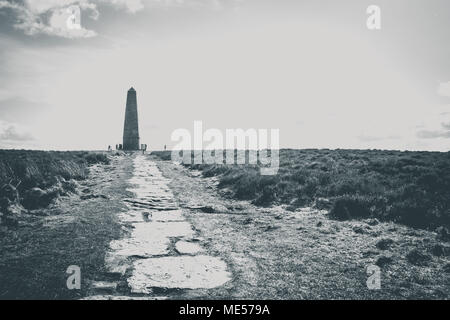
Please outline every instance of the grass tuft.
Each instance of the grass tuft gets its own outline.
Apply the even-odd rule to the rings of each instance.
[[[71,192],[75,192],[77,184],[76,181],[86,179],[88,172],[88,166],[96,163],[109,164],[109,159],[105,154],[88,152],[72,152],[13,150],[0,150],[0,223],[8,225],[16,225],[17,221],[17,216],[23,211],[18,208],[32,210],[46,207],[60,196]]]

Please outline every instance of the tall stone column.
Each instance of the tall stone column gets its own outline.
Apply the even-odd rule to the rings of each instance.
[[[127,97],[125,116],[124,128],[123,139],[123,150],[139,150],[139,141],[138,122],[137,105],[136,92],[133,87],[128,90]]]

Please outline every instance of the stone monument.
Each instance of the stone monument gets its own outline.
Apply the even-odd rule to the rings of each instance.
[[[123,150],[139,150],[140,145],[139,142],[139,138],[138,119],[137,106],[136,91],[132,86],[128,91],[127,96],[125,116],[123,138]]]

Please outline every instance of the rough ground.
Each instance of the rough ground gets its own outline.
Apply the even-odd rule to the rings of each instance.
[[[170,187],[188,219],[200,235],[206,239],[208,253],[223,257],[233,273],[232,282],[225,287],[216,289],[215,296],[240,299],[427,299],[448,299],[450,295],[450,284],[448,243],[436,240],[436,233],[415,229],[392,223],[382,223],[375,220],[343,221],[329,220],[326,212],[307,208],[293,212],[286,210],[282,207],[258,208],[245,201],[236,201],[219,194],[215,178],[202,178],[199,173],[170,162],[155,159],[164,176],[171,179]],[[367,278],[366,267],[377,262],[381,266],[381,290],[369,290],[366,284]],[[443,248],[445,253],[440,256],[438,252]]]
[[[104,264],[104,255],[111,240],[120,237],[120,226],[117,222],[117,215],[125,209],[122,199],[130,195],[126,190],[126,181],[131,176],[132,168],[131,156],[112,157],[111,165],[95,165],[90,168],[89,178],[81,183],[76,193],[61,198],[47,209],[37,210],[23,216],[17,229],[0,229],[0,299],[76,299],[89,294],[91,280],[108,277]],[[66,271],[70,265],[78,265],[81,270],[81,290],[67,290],[66,281],[69,276]]]
[[[177,299],[182,298],[215,299],[219,298],[250,299],[448,299],[450,295],[449,243],[437,240],[436,233],[415,229],[392,223],[382,223],[375,220],[341,221],[329,220],[327,212],[306,208],[293,212],[281,207],[264,208],[255,206],[246,201],[237,201],[218,191],[215,178],[202,178],[200,173],[158,158],[134,154],[112,157],[111,165],[96,165],[90,168],[90,178],[81,185],[78,193],[64,198],[47,210],[28,215],[17,230],[0,230],[0,299],[22,298],[59,299]],[[66,270],[69,265],[80,265],[82,274],[82,290],[68,290],[66,286]],[[368,290],[366,268],[376,263],[381,266],[381,290]]]

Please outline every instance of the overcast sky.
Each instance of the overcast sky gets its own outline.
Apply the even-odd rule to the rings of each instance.
[[[137,91],[141,141],[148,144],[150,149],[161,149],[166,143],[169,148],[176,143],[170,141],[171,132],[179,127],[193,130],[193,120],[202,120],[204,128],[280,129],[280,146],[294,148],[369,148],[449,151],[450,147],[450,2],[446,0],[407,1],[355,0],[109,0],[36,0],[8,1],[0,0],[0,148],[65,149],[102,149],[121,142],[127,89],[133,86]],[[381,30],[368,30],[366,9],[371,3],[381,7]],[[81,29],[67,29],[65,8],[74,4],[81,8]]]

